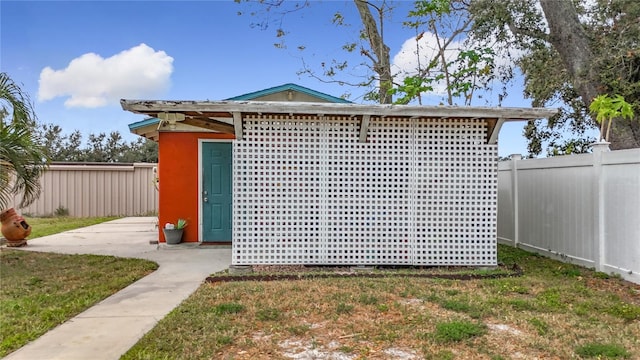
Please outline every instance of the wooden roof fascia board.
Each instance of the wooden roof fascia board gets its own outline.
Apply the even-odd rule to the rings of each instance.
[[[233,119],[219,116],[209,116],[208,118],[211,120],[227,124],[232,125],[234,125],[234,123]]]
[[[225,123],[221,123],[214,121],[212,121],[207,118],[197,118],[192,117],[184,119],[183,123],[185,124],[214,131],[231,134],[234,134],[234,126]]]
[[[243,136],[243,130],[242,113],[240,112],[234,112],[233,115],[234,124],[235,136],[237,140],[242,140]]]
[[[152,141],[157,142],[159,141],[159,132],[157,131],[154,131],[150,132],[146,132],[141,134],[137,134]]]
[[[557,113],[557,109],[542,108],[474,107],[439,106],[385,105],[344,104],[328,103],[267,102],[245,101],[157,101],[135,100],[121,100],[122,109],[136,113],[149,114],[161,112],[193,112],[198,111],[234,114],[234,112],[272,114],[300,113],[349,116],[366,114],[384,117],[414,117],[475,118],[479,119],[494,118],[501,118],[505,121],[511,121],[547,118]]]

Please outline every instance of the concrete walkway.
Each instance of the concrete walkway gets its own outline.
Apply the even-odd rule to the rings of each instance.
[[[160,320],[198,288],[209,274],[228,268],[231,263],[231,249],[200,246],[196,244],[164,245],[151,245],[150,241],[158,240],[154,217],[129,217],[41,238],[30,240],[25,250],[74,254],[95,254],[148,259],[159,263],[159,269],[47,333],[4,358],[8,360],[45,360],[49,359],[80,360],[118,359]]]

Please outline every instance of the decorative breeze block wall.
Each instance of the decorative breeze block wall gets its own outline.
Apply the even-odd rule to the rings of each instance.
[[[371,118],[367,143],[359,143],[359,120],[352,117],[256,117],[245,117],[243,140],[234,141],[233,154],[233,265],[269,264],[378,265],[445,265],[492,266],[497,264],[496,226],[497,212],[497,145],[486,145],[486,123],[477,120],[446,119]]]

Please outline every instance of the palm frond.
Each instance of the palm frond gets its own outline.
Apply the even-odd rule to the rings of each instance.
[[[36,119],[35,113],[33,109],[29,95],[23,92],[19,86],[13,82],[6,72],[0,72],[0,97],[2,109],[6,114],[11,116],[10,122],[14,123],[19,126],[31,127],[35,125]]]
[[[14,194],[23,196],[18,207],[26,207],[39,197],[41,189],[40,178],[42,174],[47,168],[48,160],[46,149],[39,145],[32,130],[35,125],[35,115],[28,96],[9,77],[6,73],[0,73],[0,99],[3,115],[11,114],[11,118],[6,122],[4,118],[0,119],[0,167],[0,208],[6,207]]]

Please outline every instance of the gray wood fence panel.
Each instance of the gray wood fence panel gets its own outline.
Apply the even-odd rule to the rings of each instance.
[[[131,164],[80,164],[51,165],[41,178],[42,192],[40,197],[37,201],[25,208],[16,208],[19,213],[35,216],[46,216],[54,214],[58,208],[64,208],[68,210],[70,216],[79,217],[110,216],[134,216],[156,214],[158,210],[158,193],[154,186],[156,164],[139,163]],[[15,198],[14,204],[19,204],[19,198]]]
[[[620,151],[596,151],[592,154],[587,154],[541,159],[522,160],[517,157],[499,164],[498,187],[498,238],[500,242],[589,267],[593,267],[600,271],[619,274],[628,280],[640,283],[640,149]]]

